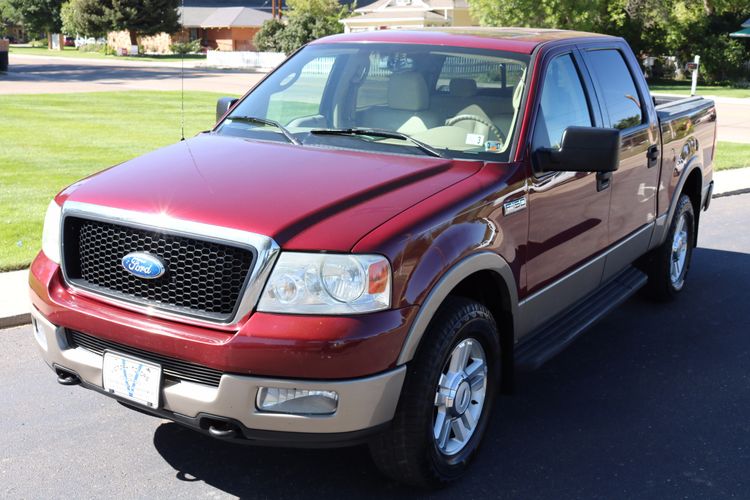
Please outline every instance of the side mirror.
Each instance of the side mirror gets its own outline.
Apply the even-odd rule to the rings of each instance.
[[[532,160],[536,172],[566,171],[579,172],[612,172],[617,170],[619,162],[620,138],[620,130],[611,128],[579,127],[569,127],[565,129],[559,149],[547,148],[539,148],[532,153]]]
[[[218,99],[216,106],[216,121],[218,122],[226,113],[239,99],[230,97],[223,97]]]

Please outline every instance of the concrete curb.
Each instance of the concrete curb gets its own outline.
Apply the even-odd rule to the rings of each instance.
[[[0,329],[10,328],[25,325],[31,323],[31,317],[30,313],[25,313],[12,316],[0,318]]]

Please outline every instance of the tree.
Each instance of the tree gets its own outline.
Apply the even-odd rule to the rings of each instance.
[[[281,20],[273,19],[264,21],[264,22],[260,29],[256,34],[254,38],[254,43],[257,49],[261,51],[274,52],[283,52],[281,41],[281,34],[286,26]]]
[[[110,29],[112,25],[110,17],[110,12],[105,2],[97,0],[71,0],[63,4],[61,11],[62,25],[63,31],[68,34],[75,34],[90,37],[100,37],[105,36]]]
[[[20,22],[20,16],[13,5],[10,0],[0,0],[0,37],[5,36],[9,27]]]
[[[48,43],[51,49],[51,33],[59,33],[61,30],[61,24],[60,9],[64,0],[11,0],[11,4],[22,21],[28,32],[35,33],[41,33],[43,32],[48,34]]]
[[[278,20],[266,21],[256,37],[255,42],[259,50],[278,51],[290,53],[305,44],[318,38],[343,32],[343,25],[338,21],[351,13],[352,7],[342,6],[335,0],[287,0],[286,4],[288,8],[285,12],[286,24]]]
[[[138,35],[154,35],[162,32],[171,33],[177,32],[180,28],[179,17],[177,10],[180,0],[110,0],[110,16],[112,28],[118,30],[127,30],[130,35],[131,44],[136,45]]]
[[[729,33],[737,29],[750,11],[750,0],[591,0],[469,0],[472,13],[484,26],[526,26],[569,29],[598,32],[624,37],[638,56],[677,56],[680,65],[692,59],[695,54],[701,55],[701,77],[708,82],[742,77],[744,63],[750,56],[747,44],[730,38]]]

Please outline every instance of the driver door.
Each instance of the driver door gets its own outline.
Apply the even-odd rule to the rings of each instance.
[[[602,271],[597,265],[587,265],[594,255],[606,248],[608,239],[608,219],[611,191],[608,186],[602,186],[594,172],[549,172],[541,174],[533,172],[530,177],[529,206],[530,211],[527,270],[528,302],[534,301],[534,293],[549,287],[536,298],[544,297],[545,318],[563,309],[599,285]],[[559,147],[564,130],[571,126],[593,127],[602,125],[601,113],[590,89],[591,85],[577,52],[569,48],[564,52],[547,55],[534,125],[531,149]],[[529,330],[537,326],[538,320],[532,318]]]

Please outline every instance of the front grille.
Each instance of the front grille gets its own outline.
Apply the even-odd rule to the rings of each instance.
[[[220,321],[230,320],[234,315],[254,261],[254,251],[246,248],[146,229],[69,216],[65,218],[63,233],[63,247],[66,278],[77,286],[111,297],[184,314]],[[148,252],[165,262],[166,272],[158,279],[145,279],[137,277],[124,269],[121,259],[131,252]]]
[[[188,381],[218,387],[223,372],[208,367],[156,354],[150,352],[101,339],[73,330],[67,330],[68,345],[72,348],[79,347],[100,355],[106,350],[110,350],[123,354],[132,356],[161,365],[164,378],[176,381]]]

